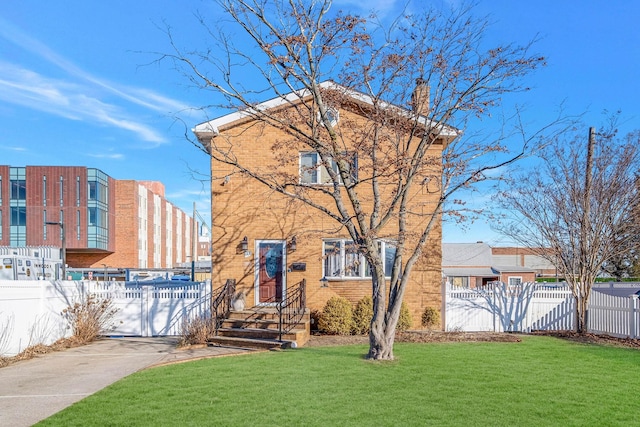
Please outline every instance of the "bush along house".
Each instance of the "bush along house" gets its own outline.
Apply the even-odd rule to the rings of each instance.
[[[428,221],[434,222],[425,238],[424,250],[415,264],[403,296],[416,328],[420,327],[421,315],[427,307],[441,309],[441,226],[439,214],[430,213],[439,198],[443,149],[456,131],[442,126],[421,158],[420,182],[403,195],[409,214],[403,222],[388,206],[393,206],[397,185],[402,178],[394,173],[398,168],[398,133],[416,132],[415,125],[427,120],[417,106],[428,107],[428,88],[417,85],[412,109],[388,104],[381,106],[365,95],[332,82],[320,83],[322,98],[306,90],[293,92],[197,125],[193,130],[199,142],[211,156],[212,276],[214,287],[214,306],[224,305],[225,298],[244,301],[242,315],[227,312],[217,308],[221,336],[234,326],[256,329],[269,329],[269,312],[278,312],[273,308],[295,297],[307,320],[309,311],[321,310],[332,296],[344,297],[353,304],[372,293],[371,269],[362,252],[362,245],[354,241],[344,220],[357,210],[386,213],[387,222],[376,231],[377,246],[388,282],[394,264],[407,262],[398,241],[398,223],[402,222],[406,248],[418,241]],[[307,332],[286,338],[303,345],[308,337],[309,327],[308,323],[293,327]],[[232,295],[223,298],[220,294],[223,284],[233,284]],[[341,206],[335,199],[350,199]],[[347,195],[346,186],[355,191]],[[235,320],[219,319],[231,315]]]

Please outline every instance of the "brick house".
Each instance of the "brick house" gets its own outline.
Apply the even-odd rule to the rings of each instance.
[[[247,305],[262,305],[289,287],[306,279],[306,304],[312,310],[320,310],[329,298],[335,295],[345,297],[354,304],[365,295],[371,296],[372,282],[363,256],[358,253],[346,230],[325,213],[270,189],[245,170],[259,171],[263,177],[277,177],[307,184],[310,192],[316,186],[326,185],[326,170],[318,162],[316,154],[283,129],[258,119],[250,114],[240,111],[199,124],[193,130],[202,146],[211,153],[211,146],[229,146],[229,155],[245,166],[244,172],[211,155],[212,279],[214,288],[232,278],[247,296]],[[441,309],[441,225],[440,218],[429,236],[425,252],[414,268],[404,298],[411,312],[415,328],[419,327],[422,313],[427,306]],[[371,102],[365,95],[347,90],[331,82],[322,83],[324,89],[338,88],[343,91],[338,105],[332,105],[332,113],[347,151],[351,149],[357,133],[368,124],[364,112]],[[425,206],[438,199],[439,193],[426,188],[438,184],[441,172],[441,153],[447,138],[436,135],[436,142],[426,154],[435,159],[431,179],[415,186],[411,199],[413,208],[427,210]],[[294,93],[255,105],[255,110],[277,110],[282,117],[287,117],[309,95]],[[387,261],[394,258],[393,229],[386,239],[379,239],[379,247]],[[352,163],[359,180],[364,181],[369,166],[366,159],[357,158]],[[320,192],[313,193],[319,205],[335,210],[335,201]],[[373,201],[371,190],[364,186],[360,193],[362,203],[371,205]],[[411,230],[423,230],[426,220],[417,215],[410,224]],[[394,115],[415,114],[409,110],[393,107]],[[389,186],[383,188],[382,200],[390,193]]]
[[[556,266],[547,259],[539,255],[542,253],[552,254],[551,249],[539,248],[534,249],[523,247],[491,247],[492,256],[496,264],[506,266],[516,266],[528,268],[535,271],[537,277],[550,278],[557,278],[558,272]]]
[[[473,288],[480,287],[492,282],[499,281],[509,285],[516,285],[521,283],[535,281],[536,275],[536,270],[518,263],[517,259],[506,258],[495,254],[493,250],[499,248],[491,248],[488,244],[481,242],[475,243],[443,243],[443,253],[442,260],[443,274],[447,283],[453,286]],[[498,254],[502,255],[506,253],[510,255],[511,251],[498,251]]]

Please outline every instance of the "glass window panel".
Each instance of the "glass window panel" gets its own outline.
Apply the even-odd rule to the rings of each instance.
[[[88,208],[88,224],[93,226],[97,225],[97,208],[93,207],[89,207],[91,208]]]
[[[10,196],[12,200],[26,200],[26,180],[11,180],[11,196]]]
[[[301,153],[300,160],[300,174],[302,183],[307,183],[312,184],[317,183],[318,179],[317,158],[317,153]]]
[[[467,288],[469,283],[468,279],[470,279],[468,277],[464,276],[460,276],[456,277],[451,277],[451,282],[453,286],[459,287],[463,287]]]
[[[11,207],[11,221],[10,225],[13,226],[26,226],[26,207]]]
[[[385,244],[384,262],[384,266],[385,276],[390,277],[393,267],[395,259],[396,253],[396,248],[389,244]]]
[[[88,182],[88,199],[91,200],[96,200],[97,198],[97,192],[96,188],[97,184],[96,182],[90,182],[92,181]]]
[[[344,275],[348,277],[360,277],[360,266],[362,263],[361,256],[358,250],[358,246],[351,241],[345,241],[345,270]]]
[[[324,243],[324,271],[325,277],[337,277],[341,276],[341,241],[329,241]]]

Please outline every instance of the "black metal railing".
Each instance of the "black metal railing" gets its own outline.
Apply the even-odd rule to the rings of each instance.
[[[224,285],[212,291],[213,299],[212,297],[211,313],[216,337],[218,335],[218,331],[225,319],[229,317],[232,299],[235,293],[236,283],[235,279],[227,279]]]
[[[279,321],[279,340],[282,341],[282,336],[292,330],[302,319],[305,313],[306,307],[306,279],[302,279],[300,282],[288,288],[282,300],[277,302],[277,306]]]

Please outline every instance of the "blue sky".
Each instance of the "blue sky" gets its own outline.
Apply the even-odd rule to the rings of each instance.
[[[61,2],[24,0],[0,2],[0,163],[15,166],[40,165],[77,165],[99,168],[116,179],[155,180],[165,183],[167,199],[190,214],[195,201],[199,212],[209,221],[208,158],[184,139],[184,126],[173,119],[178,115],[190,128],[204,118],[190,108],[208,104],[205,95],[190,88],[185,80],[166,63],[156,64],[152,52],[170,52],[169,42],[161,29],[166,21],[178,35],[182,45],[204,46],[193,12],[200,10],[217,19],[212,2],[193,0],[121,1],[66,0]],[[622,111],[622,131],[636,130],[640,115],[640,32],[636,23],[640,17],[640,3],[634,0],[600,1],[590,0],[556,1],[479,0],[476,14],[489,15],[493,23],[487,34],[491,42],[523,44],[537,36],[539,40],[534,50],[548,58],[548,66],[532,75],[526,82],[533,90],[515,101],[526,106],[524,120],[533,129],[541,126],[553,118],[562,102],[568,114],[585,113],[586,125],[601,125],[603,110]],[[443,240],[447,242],[469,242],[482,240],[494,245],[509,244],[506,240],[490,230],[489,224],[481,220],[462,231],[455,225],[445,225]],[[335,2],[335,7],[366,14],[372,7],[391,17],[405,1],[381,0],[372,2],[341,0]],[[479,193],[473,202],[481,203],[490,195]],[[428,0],[416,0],[411,7],[431,4]]]

